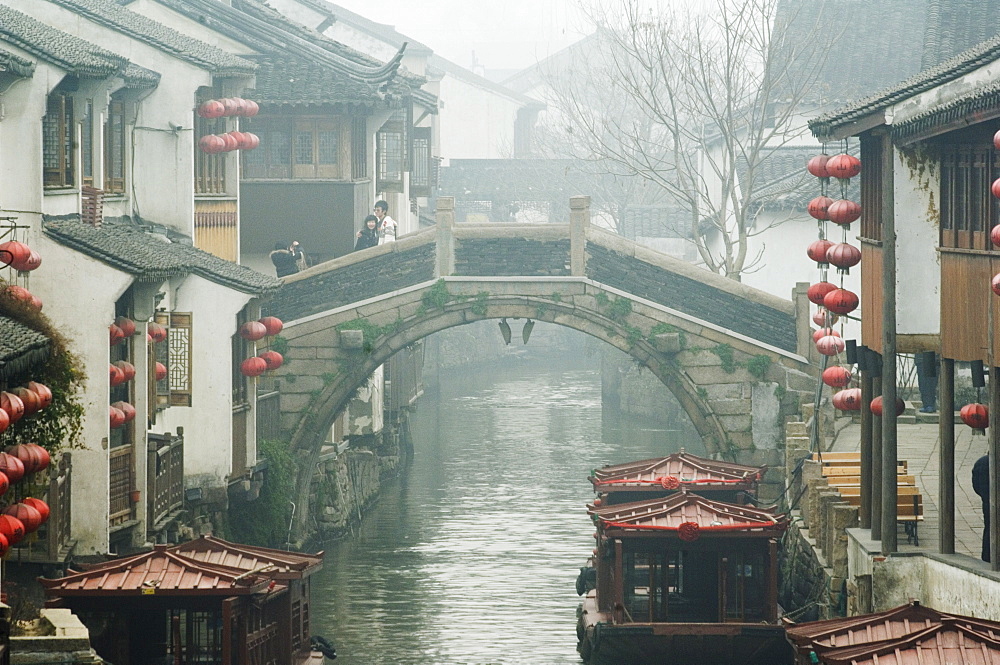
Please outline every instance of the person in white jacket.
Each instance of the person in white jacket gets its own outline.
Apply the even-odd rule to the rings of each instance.
[[[387,213],[388,209],[388,203],[384,200],[378,200],[374,206],[374,213],[378,220],[378,227],[380,239],[379,244],[395,241],[398,225]]]

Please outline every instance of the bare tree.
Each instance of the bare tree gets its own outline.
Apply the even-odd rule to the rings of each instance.
[[[619,0],[616,4],[590,8],[589,13],[601,36],[601,47],[588,54],[587,61],[548,77],[550,117],[555,119],[549,130],[559,135],[554,143],[576,158],[613,166],[615,174],[638,177],[657,185],[683,209],[684,228],[674,230],[695,243],[701,260],[709,269],[737,280],[760,259],[749,255],[749,238],[768,229],[753,226],[760,203],[757,195],[764,185],[761,167],[773,153],[808,134],[801,116],[804,104],[811,101],[824,59],[823,34],[817,19],[811,23],[796,14],[804,4],[777,0],[714,0],[710,11],[644,9],[643,0]],[[787,182],[788,190],[797,186],[798,178]],[[784,193],[769,187],[771,196]]]

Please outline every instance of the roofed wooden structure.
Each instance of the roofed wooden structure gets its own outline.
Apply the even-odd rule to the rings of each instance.
[[[260,571],[271,579],[285,580],[290,579],[302,579],[319,570],[322,566],[324,552],[313,554],[283,551],[230,542],[213,536],[203,536],[195,540],[176,546],[172,551],[194,560],[208,564],[237,568],[246,571]]]
[[[744,537],[778,537],[785,529],[787,521],[784,515],[775,515],[769,511],[713,500],[684,490],[664,498],[615,505],[603,508],[591,506],[588,510],[605,534],[620,530],[638,532],[673,532],[694,531],[698,534],[712,536],[737,534]]]

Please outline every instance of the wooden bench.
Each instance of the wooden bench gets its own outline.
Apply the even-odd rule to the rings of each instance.
[[[856,486],[860,486],[860,475],[852,476],[829,476],[825,478],[831,487]],[[911,475],[897,474],[897,486],[908,485],[916,485],[915,476]]]
[[[861,466],[844,466],[836,465],[830,466],[824,465],[820,471],[824,477],[852,476],[860,476],[861,470]],[[907,475],[907,467],[905,462],[897,464],[897,475]]]
[[[922,495],[917,487],[910,485],[897,487],[897,522],[903,523],[908,542],[919,546],[918,523],[923,520],[923,512]],[[842,491],[849,488],[838,488],[846,502],[854,506],[860,506],[860,493],[846,493]]]

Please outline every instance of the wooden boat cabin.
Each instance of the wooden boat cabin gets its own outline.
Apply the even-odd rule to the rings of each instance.
[[[324,657],[309,646],[309,576],[322,566],[322,553],[311,555],[241,545],[210,537],[205,537],[174,547],[156,545],[152,551],[91,566],[60,579],[40,579],[48,597],[47,606],[70,608],[89,628],[92,646],[104,660],[120,665],[186,664],[229,665],[321,665]]]
[[[721,502],[683,490],[666,497],[588,509],[597,527],[597,547],[593,559],[596,569],[596,587],[586,592],[578,626],[579,650],[585,661],[594,664],[720,663],[771,664],[790,662],[791,654],[781,626],[777,624],[777,540],[786,528],[786,517],[746,506]]]
[[[739,504],[752,503],[756,497],[759,482],[768,467],[755,467],[704,458],[681,451],[668,456],[608,466],[595,470],[589,478],[603,505],[611,505],[663,496],[682,490],[689,490],[720,501]]]

